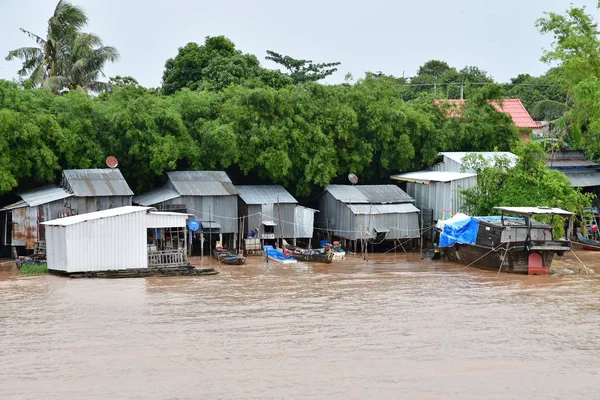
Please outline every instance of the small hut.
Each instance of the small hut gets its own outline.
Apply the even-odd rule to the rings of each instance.
[[[238,228],[238,210],[237,199],[238,193],[227,174],[223,171],[172,171],[167,173],[168,181],[164,186],[135,197],[132,202],[141,206],[154,206],[160,211],[173,211],[193,214],[197,216],[202,228],[194,233],[195,248],[200,248],[204,254],[204,247],[213,248],[217,240],[231,248],[236,248]],[[210,238],[212,242],[209,246],[205,246],[205,240]]]
[[[425,213],[427,222],[424,226],[430,226],[436,221],[444,218],[444,212],[456,213],[460,211],[465,211],[465,202],[462,191],[476,186],[477,182],[477,173],[465,172],[435,171],[420,171],[396,175],[391,176],[391,179],[398,181],[409,195],[415,199],[417,207]]]
[[[12,247],[15,253],[20,253],[24,254],[33,250],[43,249],[44,245],[45,231],[42,222],[58,218],[124,206],[131,205],[133,194],[127,183],[118,169],[82,169],[80,170],[64,170],[62,175],[61,186],[51,185],[15,194],[20,200],[12,204],[7,205],[0,209],[0,220],[2,224],[1,242],[5,249]]]
[[[187,221],[195,216],[170,212],[158,212],[155,208],[147,207],[126,206],[95,212],[56,219],[42,223],[46,230],[47,264],[50,271],[67,274],[133,270],[143,273],[146,268],[184,267],[188,265],[187,240]]]
[[[303,239],[309,240],[313,237],[314,223],[314,214],[316,210],[305,207],[299,206],[296,199],[280,185],[235,185],[239,195],[239,213],[243,229],[242,234],[246,237],[250,231],[255,230],[256,234],[253,239],[260,239],[261,243],[282,239],[291,240],[296,246],[296,239]]]
[[[331,233],[335,237],[352,241],[355,249],[357,240],[368,240],[372,243],[380,243],[387,240],[418,238],[420,233],[419,222],[419,211],[414,205],[414,199],[395,185],[327,185],[321,198],[320,217],[320,226]]]

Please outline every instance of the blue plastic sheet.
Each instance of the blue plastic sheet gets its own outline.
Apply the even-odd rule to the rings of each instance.
[[[455,243],[466,244],[474,244],[477,237],[479,221],[474,217],[453,221],[449,220],[445,223],[443,231],[440,235],[439,247],[452,247]]]

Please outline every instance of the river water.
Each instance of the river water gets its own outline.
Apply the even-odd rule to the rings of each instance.
[[[417,254],[375,255],[366,262],[356,255],[336,264],[283,266],[254,257],[246,266],[218,266],[215,261],[204,259],[204,264],[219,267],[219,276],[107,280],[62,278],[54,276],[18,277],[14,266],[0,266],[0,399],[141,399],[158,398],[197,399],[201,398],[258,399],[305,398],[378,399],[599,399],[600,391],[600,274],[543,277],[500,274],[440,261],[420,260]],[[600,254],[579,253],[585,263],[600,272]],[[577,261],[568,258],[563,262],[575,269]]]

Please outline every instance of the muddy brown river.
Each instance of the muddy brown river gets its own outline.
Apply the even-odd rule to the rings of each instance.
[[[418,254],[374,255],[366,263],[357,255],[332,265],[304,264],[285,266],[253,257],[247,266],[219,266],[216,261],[204,259],[204,264],[219,267],[219,276],[107,280],[62,278],[53,276],[19,277],[14,266],[0,266],[0,399],[275,399],[300,398],[331,399],[600,399],[600,274],[540,277],[500,274],[440,261],[420,260]],[[600,254],[578,252],[584,263],[600,272]],[[577,270],[577,261],[568,256],[559,262]]]

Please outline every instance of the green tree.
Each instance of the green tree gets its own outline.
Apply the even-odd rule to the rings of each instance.
[[[63,0],[59,0],[53,15],[48,21],[48,27],[45,39],[25,29],[20,30],[35,41],[38,47],[24,47],[10,51],[6,57],[8,61],[18,58],[23,60],[22,68],[18,72],[20,76],[28,76],[28,85],[35,87],[41,86],[46,89],[57,92],[65,88],[72,89],[79,87],[98,91],[104,88],[104,84],[98,81],[98,77],[102,74],[102,70],[107,62],[117,61],[119,55],[115,48],[103,45],[101,39],[96,35],[79,31],[87,24],[88,19],[82,9]]]
[[[598,138],[600,134],[600,114],[599,109],[600,101],[600,39],[598,27],[592,16],[586,13],[584,6],[580,8],[571,6],[564,15],[553,13],[545,13],[545,16],[537,21],[537,26],[542,34],[552,34],[554,39],[551,49],[545,51],[541,60],[550,63],[557,64],[557,80],[568,94],[572,102],[572,108],[560,122],[567,128],[567,133],[571,136],[566,140],[576,147],[585,149],[588,155],[596,160],[600,159],[600,142]]]
[[[281,87],[292,82],[287,77],[274,71],[270,71],[261,67],[257,58],[250,54],[243,54],[240,50],[236,49],[235,44],[224,36],[207,37],[203,46],[196,43],[190,43],[179,49],[176,57],[166,61],[162,87],[165,94],[170,95],[184,88],[192,90],[205,89],[215,91],[220,91],[231,85],[248,84],[254,82],[265,84],[275,87]]]
[[[311,81],[314,82],[322,79],[332,74],[337,71],[336,67],[340,65],[340,62],[320,63],[315,63],[311,60],[296,59],[289,56],[285,56],[270,50],[267,50],[267,55],[265,59],[270,60],[282,66],[287,70],[290,77],[295,84],[303,83]]]
[[[514,151],[519,157],[518,162],[513,166],[507,158],[497,156],[493,162],[488,163],[479,156],[473,155],[468,156],[463,164],[465,169],[474,169],[477,173],[477,186],[464,192],[466,202],[469,212],[475,215],[492,215],[496,213],[493,206],[545,206],[562,208],[580,215],[591,203],[593,196],[589,194],[583,194],[577,189],[571,187],[569,179],[561,172],[546,168],[547,154],[539,143],[530,142],[518,146]],[[564,235],[564,221],[558,217],[555,221],[555,235],[560,236]]]

